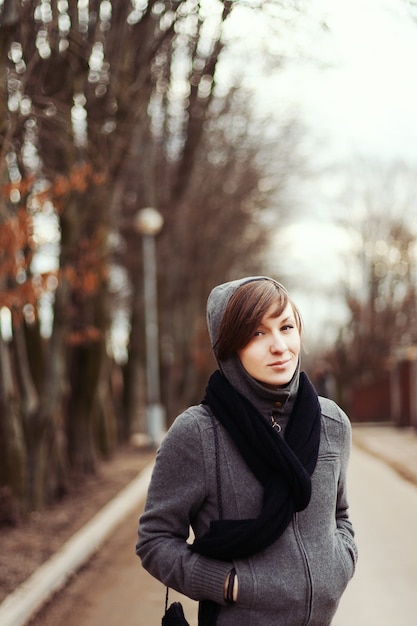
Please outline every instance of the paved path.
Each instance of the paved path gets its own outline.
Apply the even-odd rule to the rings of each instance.
[[[351,515],[355,528],[359,551],[359,559],[356,573],[343,598],[334,622],[334,626],[415,626],[417,622],[417,487],[406,481],[384,463],[355,447],[352,454],[350,469],[350,493]]]
[[[343,598],[333,626],[414,626],[417,622],[417,487],[406,481],[384,463],[355,446],[353,450],[350,469],[350,494],[352,518],[356,529],[360,555],[356,573]],[[106,626],[113,623],[122,626],[146,626],[160,623],[163,610],[165,589],[143,570],[134,552],[136,534],[137,514],[130,515],[98,553],[55,600],[39,614],[31,626],[53,626],[64,623],[68,626]],[[183,598],[186,614],[192,626],[196,626],[196,603]],[[172,592],[170,600],[176,599]]]

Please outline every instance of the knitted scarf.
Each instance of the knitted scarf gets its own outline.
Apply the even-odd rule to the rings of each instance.
[[[321,410],[316,392],[305,373],[301,372],[297,398],[283,438],[247,399],[236,391],[220,371],[216,371],[209,380],[203,403],[208,404],[216,417],[232,437],[241,455],[264,489],[262,508],[258,517],[254,519],[234,520],[221,519],[212,521],[208,532],[193,543],[191,549],[200,554],[220,560],[230,560],[247,557],[269,546],[280,537],[287,527],[295,512],[306,508],[311,498],[311,477],[316,465],[320,440]]]

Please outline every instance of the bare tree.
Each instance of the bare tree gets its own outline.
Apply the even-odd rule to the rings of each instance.
[[[199,395],[208,357],[201,317],[208,288],[228,275],[260,268],[260,253],[269,229],[261,219],[274,186],[263,186],[265,160],[261,158],[263,135],[255,135],[243,93],[234,85],[222,93],[216,91],[218,65],[225,48],[222,29],[240,2],[228,0],[132,3],[91,1],[87,3],[27,2],[4,0],[1,14],[0,35],[3,116],[0,121],[0,177],[3,192],[0,202],[0,282],[0,306],[11,313],[11,337],[0,337],[1,481],[22,510],[44,504],[65,490],[73,472],[93,472],[98,458],[110,454],[118,439],[129,436],[131,417],[139,407],[134,392],[144,360],[141,296],[141,255],[133,224],[137,209],[153,204],[162,212],[166,225],[159,242],[161,326],[164,349],[163,370],[165,400],[172,409]],[[109,345],[114,305],[110,278],[114,267],[123,267],[132,298],[125,299],[131,332],[126,365],[125,412],[122,417],[112,383],[116,366]],[[48,243],[39,221],[47,222],[54,248],[52,265],[45,270],[37,267],[42,241]],[[51,322],[45,332],[42,311],[46,301]],[[254,1],[250,10],[259,11],[275,3]]]
[[[415,210],[414,201],[415,195],[412,190],[414,183],[408,171],[403,166],[383,172],[381,176],[370,176],[362,187],[360,195],[350,194],[351,200],[356,206],[352,213],[358,215],[355,223],[352,216],[344,225],[351,231],[354,253],[350,254],[346,267],[345,300],[349,315],[349,323],[341,329],[335,347],[328,356],[333,366],[341,388],[347,393],[352,385],[380,377],[388,370],[390,359],[400,347],[417,342],[416,324],[417,320],[417,269],[416,246],[417,237],[412,218]]]

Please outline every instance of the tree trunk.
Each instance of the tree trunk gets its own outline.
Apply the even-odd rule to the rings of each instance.
[[[70,374],[71,386],[72,391],[67,413],[68,455],[71,467],[76,473],[94,473],[96,466],[96,453],[94,437],[93,409],[98,381],[103,348],[102,342],[94,341],[85,346],[85,344],[74,347],[72,353],[72,365]]]
[[[0,333],[0,522],[15,522],[21,514],[25,514],[28,509],[28,497],[27,482],[28,474],[27,457],[23,430],[20,417],[18,397],[13,379],[10,352]]]
[[[70,307],[70,300],[71,288],[67,280],[63,279],[56,290],[54,323],[45,370],[45,376],[42,394],[42,403],[36,416],[34,427],[35,439],[31,450],[32,496],[33,506],[41,508],[58,494],[64,492],[67,487],[67,470],[66,439],[64,428],[63,408],[65,399],[68,394],[67,371],[67,350],[69,330],[68,318]]]
[[[101,364],[100,376],[98,384],[94,406],[95,422],[95,436],[96,446],[104,458],[109,458],[114,451],[119,441],[119,434],[117,408],[117,401],[118,395],[112,384],[112,375],[113,361],[105,352]]]

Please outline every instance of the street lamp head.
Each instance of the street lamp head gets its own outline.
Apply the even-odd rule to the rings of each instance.
[[[150,207],[146,207],[138,211],[134,219],[134,224],[135,230],[139,233],[143,235],[149,235],[154,236],[158,234],[161,230],[163,225],[163,218],[161,214],[154,208]]]

